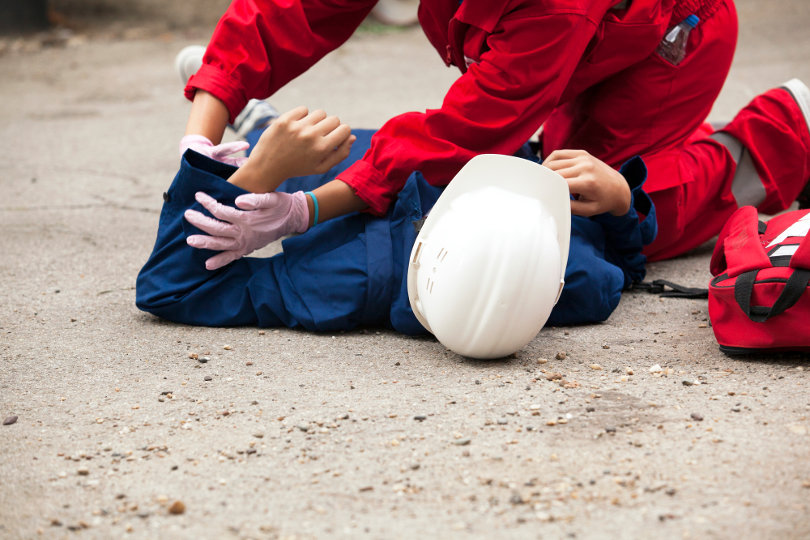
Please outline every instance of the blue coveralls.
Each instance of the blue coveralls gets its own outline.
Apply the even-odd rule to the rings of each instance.
[[[411,311],[407,291],[407,267],[418,223],[438,199],[442,189],[429,185],[419,172],[412,174],[389,212],[383,218],[357,212],[324,222],[301,234],[282,241],[283,252],[269,258],[244,257],[216,271],[207,271],[203,262],[215,252],[193,248],[185,242],[188,235],[203,233],[183,219],[184,210],[191,208],[210,215],[194,198],[196,191],[203,191],[224,204],[233,206],[236,197],[247,192],[225,180],[237,169],[188,150],[169,190],[165,193],[154,250],[138,276],[136,286],[136,307],[165,319],[186,324],[216,326],[302,327],[314,331],[348,330],[361,326],[389,327],[407,335],[426,333]],[[547,324],[556,325],[604,321],[617,306],[623,288],[645,277],[645,260],[641,248],[653,240],[656,230],[654,207],[641,188],[647,170],[639,157],[627,162],[621,170],[631,185],[633,200],[630,212],[624,216],[600,215],[590,219],[573,216],[570,249],[563,293]],[[348,158],[326,174],[289,179],[278,191],[310,190],[329,181],[364,154],[374,131],[356,130],[357,139]]]

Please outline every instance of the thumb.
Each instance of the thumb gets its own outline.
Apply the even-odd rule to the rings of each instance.
[[[279,193],[271,192],[269,193],[251,193],[238,196],[235,200],[235,203],[237,207],[243,210],[254,210],[272,207],[278,204]]]

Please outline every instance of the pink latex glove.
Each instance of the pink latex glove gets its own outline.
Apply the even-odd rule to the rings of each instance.
[[[180,142],[179,148],[181,157],[187,149],[191,149],[201,154],[223,163],[239,167],[247,161],[247,157],[234,157],[231,155],[246,150],[250,145],[245,141],[238,141],[214,145],[209,139],[202,135],[190,134],[183,137]]]
[[[192,235],[187,238],[187,244],[195,248],[206,249],[222,252],[206,260],[206,269],[213,270],[222,267],[286,235],[307,231],[309,220],[309,211],[305,195],[301,190],[292,194],[276,192],[260,194],[252,193],[238,196],[234,202],[239,209],[218,203],[215,199],[203,192],[197,192],[194,198],[218,219],[206,216],[199,211],[188,209],[184,215],[184,219],[209,235]]]

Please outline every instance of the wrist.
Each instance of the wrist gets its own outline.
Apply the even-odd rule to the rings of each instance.
[[[617,179],[617,184],[618,192],[616,201],[610,213],[615,216],[623,216],[629,212],[631,204],[631,193],[629,185],[625,177],[620,173],[616,171]]]
[[[313,192],[310,191],[305,193],[306,197],[307,208],[308,214],[307,229],[311,228],[319,222],[319,204],[317,198]]]
[[[254,166],[251,166],[251,161],[249,160],[233,174],[227,181],[247,191],[254,193],[267,193],[273,191],[282,183],[284,179],[280,179],[273,175],[269,174]]]

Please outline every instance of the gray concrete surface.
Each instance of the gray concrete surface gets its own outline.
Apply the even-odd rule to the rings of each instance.
[[[4,155],[0,165],[0,417],[18,416],[16,423],[0,427],[0,538],[807,538],[810,532],[810,362],[798,356],[732,359],[719,352],[707,322],[707,302],[627,294],[610,320],[602,325],[546,329],[514,358],[492,362],[465,361],[430,339],[411,339],[376,329],[320,336],[295,330],[207,329],[164,323],[134,308],[134,276],[152,248],[162,194],[177,168],[176,146],[188,111],[171,61],[183,45],[205,40],[211,28],[168,31],[161,24],[131,22],[77,34],[58,33],[21,40],[0,38],[0,139]],[[281,109],[302,103],[334,112],[356,127],[374,127],[398,112],[437,106],[452,77],[417,30],[361,33],[273,99]],[[741,43],[731,75],[712,117],[725,120],[757,93],[796,75],[810,81],[807,0],[740,1]],[[650,275],[698,286],[707,284],[710,246],[677,260],[650,265]],[[186,507],[181,515],[168,510],[178,500]]]

